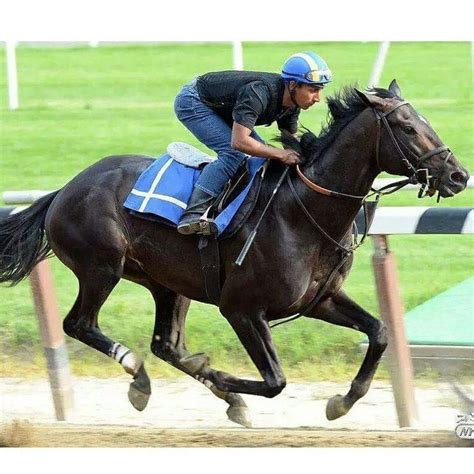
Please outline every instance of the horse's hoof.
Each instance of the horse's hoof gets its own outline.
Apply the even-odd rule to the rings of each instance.
[[[184,357],[179,360],[179,363],[182,365],[194,375],[201,370],[206,366],[209,365],[209,359],[204,353],[200,352],[198,353],[192,354]]]
[[[341,395],[337,394],[328,401],[326,409],[326,415],[327,419],[331,421],[336,419],[344,415],[349,411],[349,407],[345,406],[345,398]]]
[[[237,406],[229,406],[226,412],[229,419],[230,420],[247,428],[251,428],[252,424],[249,415],[249,411],[247,407]]]
[[[134,381],[130,385],[128,395],[129,400],[134,407],[139,411],[143,411],[147,405],[149,399],[151,394],[150,380],[142,363],[139,368],[134,378]]]
[[[150,393],[146,393],[142,391],[136,386],[135,382],[130,384],[128,395],[129,400],[135,409],[142,412],[146,408],[148,401],[150,397]]]

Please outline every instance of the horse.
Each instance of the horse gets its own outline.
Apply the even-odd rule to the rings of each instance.
[[[62,325],[65,333],[117,361],[132,378],[128,394],[130,402],[138,411],[146,408],[151,392],[149,379],[142,360],[131,350],[103,334],[98,323],[99,310],[121,278],[146,287],[153,296],[156,310],[151,346],[153,354],[202,383],[218,397],[227,401],[227,418],[244,426],[251,426],[250,414],[241,394],[275,397],[285,388],[286,380],[271,335],[271,322],[297,314],[356,330],[367,335],[369,343],[364,359],[346,394],[333,396],[327,403],[326,416],[330,421],[343,416],[368,390],[387,343],[386,326],[349,297],[340,287],[353,265],[352,224],[377,175],[383,171],[408,178],[425,186],[427,194],[448,198],[465,189],[469,175],[431,126],[402,96],[397,82],[393,80],[388,89],[376,88],[360,91],[354,86],[346,86],[327,100],[329,108],[328,119],[318,137],[306,128],[299,138],[282,136],[283,145],[294,148],[302,158],[300,164],[289,168],[273,160],[268,168],[252,213],[236,234],[220,243],[222,286],[218,306],[261,375],[262,380],[245,379],[214,369],[205,353],[189,353],[185,340],[185,321],[191,299],[209,304],[198,249],[199,235],[181,235],[171,226],[142,219],[129,213],[122,205],[138,177],[152,162],[154,158],[138,155],[107,156],[80,173],[61,189],[46,196],[0,224],[0,282],[17,283],[29,275],[34,265],[52,253],[78,277],[79,293]],[[236,265],[235,261],[285,170],[287,174],[260,224],[259,231],[242,265]]]

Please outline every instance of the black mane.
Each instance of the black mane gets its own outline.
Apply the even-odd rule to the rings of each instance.
[[[282,136],[277,140],[298,152],[303,157],[305,164],[310,164],[323,154],[325,150],[329,147],[344,128],[350,122],[366,108],[368,107],[356,92],[356,86],[345,86],[333,96],[327,97],[328,111],[328,117],[326,122],[323,126],[319,135],[317,136],[303,126],[302,129],[306,131],[301,135],[299,142],[296,138],[289,136]],[[373,88],[366,91],[382,98],[392,98],[396,96],[393,93],[385,89],[379,88]]]

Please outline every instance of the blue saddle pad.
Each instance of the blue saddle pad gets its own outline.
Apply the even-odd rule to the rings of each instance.
[[[124,203],[124,207],[139,213],[152,214],[165,219],[177,225],[186,208],[196,181],[199,177],[201,170],[186,166],[176,161],[166,153],[156,160],[141,174]],[[220,236],[230,223],[247,195],[257,172],[266,160],[253,157],[248,160],[248,166],[251,178],[248,184],[234,200],[230,202],[222,212],[214,219],[218,229],[218,236]]]

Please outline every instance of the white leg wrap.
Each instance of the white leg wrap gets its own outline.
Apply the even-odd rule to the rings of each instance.
[[[134,375],[139,368],[140,362],[135,356],[131,350],[124,346],[119,343],[114,343],[109,353],[109,356],[120,363],[125,370],[133,375]]]

